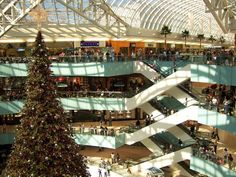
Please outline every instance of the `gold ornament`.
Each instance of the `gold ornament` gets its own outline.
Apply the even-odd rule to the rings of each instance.
[[[40,30],[42,23],[47,21],[48,19],[48,13],[45,9],[40,6],[37,7],[30,12],[29,14],[32,18],[34,22],[35,21],[37,24],[38,29]]]

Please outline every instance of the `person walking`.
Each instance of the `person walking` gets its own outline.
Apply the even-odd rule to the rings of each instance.
[[[105,169],[104,172],[104,177],[108,177],[107,171]]]
[[[110,176],[110,172],[112,168],[110,163],[111,162],[107,161],[107,165],[106,168],[108,176]]]
[[[102,177],[102,172],[100,168],[99,167],[98,172],[99,177]]]

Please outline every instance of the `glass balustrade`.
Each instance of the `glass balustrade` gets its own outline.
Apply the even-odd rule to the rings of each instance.
[[[197,157],[205,161],[206,160],[229,169],[229,170],[233,170],[236,174],[236,162],[230,161],[229,161],[228,157],[220,156],[214,153],[213,149],[213,145],[209,145],[206,147],[205,148],[196,144],[197,145],[194,145],[192,149],[193,149],[193,156]]]
[[[164,56],[163,54],[159,54],[161,55],[157,55],[149,56],[145,55],[141,57],[118,57],[118,56],[106,58],[93,56],[94,55],[86,56],[71,55],[65,56],[61,56],[57,55],[53,56],[49,56],[52,62],[67,63],[71,63],[92,62],[104,62],[125,61],[169,61],[176,62],[176,63],[175,67],[178,68],[178,66],[177,62],[180,61],[183,63],[187,63],[204,64],[210,64],[225,65],[229,65],[231,66],[235,64],[234,62],[226,62],[232,60],[227,58],[229,57],[219,57],[219,60],[215,61],[207,59],[208,57],[205,55],[188,55],[188,57],[181,55],[168,55]],[[0,57],[0,63],[26,63],[32,59],[32,57]],[[166,71],[166,73],[169,73],[173,71],[169,70],[170,71]]]

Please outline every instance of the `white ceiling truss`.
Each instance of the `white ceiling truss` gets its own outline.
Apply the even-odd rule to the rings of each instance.
[[[236,28],[235,13],[236,15],[235,4],[236,0],[0,0],[0,39],[13,39],[17,38],[29,41],[34,38],[37,32],[37,25],[29,14],[31,10],[38,6],[43,7],[48,13],[48,20],[41,25],[44,37],[53,41],[59,38],[65,38],[73,40],[77,39],[94,38],[102,38],[106,39],[117,38],[127,38],[131,37],[157,40],[161,38],[159,33],[163,25],[170,26],[172,33],[171,38],[177,39],[178,34],[181,34],[185,29],[189,30],[192,40],[197,34],[202,33],[207,38],[212,35],[216,38],[225,37],[226,41],[233,42],[234,40],[233,34],[227,32],[233,32],[234,26],[236,32]]]
[[[0,37],[2,36],[15,25],[23,18],[33,9],[43,1],[44,0],[10,0],[12,1],[6,0],[1,0],[0,3],[1,10],[0,15]]]
[[[48,21],[42,25],[42,29],[45,29],[46,33],[45,36],[58,37],[78,37],[82,38],[88,36],[115,37],[117,38],[126,33],[126,29],[129,25],[113,12],[111,8],[106,4],[104,0],[11,0],[13,1],[6,0],[4,6],[1,6],[4,0],[0,0],[0,8],[2,7],[2,11],[0,13],[1,20],[0,25],[0,37],[4,35],[6,37],[14,35],[21,36],[34,35],[35,31],[32,27],[36,28],[36,24],[32,20],[32,18],[27,14],[39,4],[48,12]],[[7,33],[14,25],[14,29]],[[51,30],[46,28],[51,27]],[[22,32],[24,33],[18,33],[17,31]],[[64,30],[69,27],[66,31]],[[89,29],[85,29],[89,27]]]
[[[83,19],[92,24],[101,30],[109,34],[113,37],[120,37],[121,33],[125,33],[126,31],[126,27],[130,26],[125,22],[113,12],[111,8],[106,4],[104,0],[89,0],[91,1],[83,0],[55,0],[65,6],[67,9],[67,13],[70,9],[74,14],[81,16]],[[84,2],[89,3],[85,6],[84,7]],[[77,4],[77,7],[75,7],[75,4]]]
[[[153,30],[160,31],[164,24],[170,27],[173,33],[177,33],[179,34],[186,29],[189,30],[190,34],[195,36],[200,33],[202,33],[207,37],[212,35],[216,37],[224,36],[228,40],[233,41],[233,34],[225,34],[225,32],[216,20],[215,16],[210,13],[206,13],[206,6],[203,0],[106,0],[107,3],[110,4],[115,13],[119,14],[122,19],[123,19],[133,27],[139,28],[143,28]],[[226,0],[229,1],[235,2],[236,0]]]
[[[203,0],[206,6],[206,12],[208,12],[212,14],[216,20],[218,24],[221,28],[224,33],[232,32],[236,32],[236,0]]]

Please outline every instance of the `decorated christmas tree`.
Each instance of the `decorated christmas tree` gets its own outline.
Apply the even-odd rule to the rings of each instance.
[[[70,125],[56,96],[56,86],[51,74],[50,65],[51,63],[47,56],[47,51],[40,31],[39,30],[36,40],[32,59],[29,63],[27,84],[26,84],[27,98],[22,113],[21,124],[17,127],[16,136],[12,151],[7,162],[7,165],[3,175],[5,177],[86,177],[90,176],[87,169],[84,159],[79,153],[79,147],[75,142],[73,138],[73,133]]]

